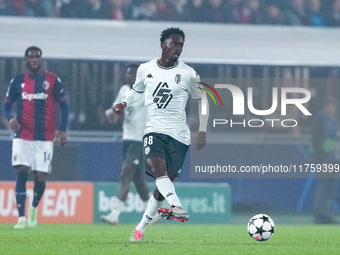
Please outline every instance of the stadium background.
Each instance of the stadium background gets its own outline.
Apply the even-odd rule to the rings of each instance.
[[[118,182],[122,160],[119,128],[108,125],[103,118],[103,112],[112,102],[112,95],[116,95],[121,84],[123,69],[127,62],[136,62],[145,61],[159,56],[159,32],[170,26],[179,26],[186,32],[187,38],[182,60],[194,67],[203,78],[218,78],[228,81],[238,80],[241,88],[245,90],[252,78],[260,78],[263,82],[259,85],[256,100],[263,108],[270,103],[271,79],[282,79],[291,86],[309,88],[313,93],[313,99],[308,107],[313,113],[317,110],[321,101],[330,94],[339,97],[339,86],[337,82],[340,66],[338,45],[340,33],[336,28],[285,27],[228,25],[158,22],[72,20],[40,19],[7,17],[0,19],[0,97],[3,98],[10,80],[12,76],[24,70],[22,56],[25,49],[30,45],[37,45],[42,48],[46,68],[57,73],[61,78],[68,93],[71,108],[69,142],[66,148],[56,148],[51,181],[78,181],[96,185],[102,182]],[[203,155],[211,160],[225,156],[232,162],[238,161],[256,165],[265,162],[274,163],[312,163],[308,148],[310,139],[308,121],[301,116],[297,116],[301,121],[301,130],[293,134],[285,129],[263,130],[234,129],[225,131],[225,140],[214,139],[213,130],[209,130],[209,144]],[[227,203],[233,208],[233,216],[228,221],[242,213],[253,214],[264,210],[273,214],[291,213],[295,215],[311,214],[315,179],[191,179],[189,171],[189,160],[187,158],[179,182],[211,183],[213,187],[216,182],[229,184],[231,189],[231,197],[226,196]],[[0,181],[13,181],[15,176],[10,166],[11,142],[10,134],[2,120],[0,160],[1,164]],[[6,207],[8,193],[2,191],[2,207]],[[221,151],[218,144],[230,144],[229,149]],[[186,188],[185,193],[195,193],[194,189]],[[218,111],[212,111],[211,116],[218,115]],[[337,201],[334,201],[334,209],[338,209]],[[195,120],[192,116],[192,126],[195,127]],[[228,101],[226,95],[223,101]]]

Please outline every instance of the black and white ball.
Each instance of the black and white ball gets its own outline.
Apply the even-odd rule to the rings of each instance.
[[[248,223],[247,228],[249,235],[254,239],[258,241],[265,241],[269,239],[269,238],[273,236],[275,228],[275,224],[273,220],[268,215],[264,214],[257,214],[250,219]]]

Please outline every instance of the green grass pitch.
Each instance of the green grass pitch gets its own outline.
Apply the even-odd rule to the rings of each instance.
[[[130,243],[129,241],[134,225],[120,225],[112,226],[99,224],[87,225],[67,225],[41,224],[32,229],[28,228],[20,230],[14,230],[12,224],[0,224],[0,254],[46,255],[61,254],[65,255],[88,254],[94,255],[139,254],[155,255],[198,254],[243,254],[247,255],[254,254],[258,255],[271,254],[277,255],[282,254],[339,254],[340,250],[340,226],[296,225],[277,225],[274,236],[266,242],[259,242],[252,239],[246,231],[246,224],[242,225],[190,225],[174,222],[174,224],[163,224],[153,225],[148,228],[142,243]]]

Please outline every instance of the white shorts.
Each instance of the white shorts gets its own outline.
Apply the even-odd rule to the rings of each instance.
[[[12,166],[24,165],[30,167],[32,171],[36,171],[50,173],[51,171],[51,163],[53,155],[53,141],[29,141],[18,138],[14,138],[12,146]]]

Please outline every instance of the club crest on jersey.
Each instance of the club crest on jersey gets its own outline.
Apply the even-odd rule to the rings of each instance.
[[[173,97],[171,90],[166,82],[160,82],[155,90],[152,95],[154,97],[153,102],[156,103],[157,106],[160,110],[161,108],[165,109]]]
[[[181,74],[176,74],[175,78],[175,82],[178,84],[181,80]]]
[[[21,88],[24,88],[25,84],[26,83],[21,83]]]
[[[48,89],[50,85],[48,81],[44,81],[42,86],[43,86],[44,91],[45,90],[49,90]]]
[[[150,147],[145,147],[145,152],[144,150],[145,155],[148,155],[150,152]]]

